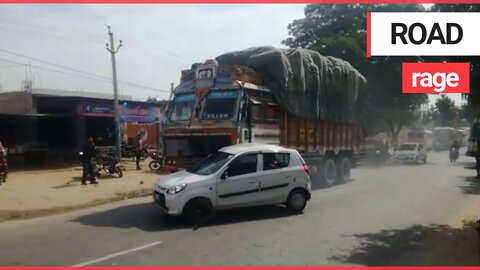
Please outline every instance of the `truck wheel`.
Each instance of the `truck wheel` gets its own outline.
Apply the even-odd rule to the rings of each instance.
[[[342,157],[341,159],[340,157],[339,163],[337,167],[337,180],[340,182],[342,182],[350,179],[351,165],[350,159],[346,157]]]
[[[184,208],[183,215],[186,219],[189,224],[195,226],[199,225],[208,219],[212,212],[212,206],[211,202],[207,199],[203,198],[196,198],[188,202]]]
[[[294,189],[289,195],[286,202],[286,205],[289,210],[295,213],[301,213],[304,209],[306,207],[307,201],[307,197],[304,191],[300,189]]]
[[[328,158],[324,163],[321,171],[321,175],[324,186],[329,187],[333,185],[335,183],[337,174],[335,162],[330,158]]]

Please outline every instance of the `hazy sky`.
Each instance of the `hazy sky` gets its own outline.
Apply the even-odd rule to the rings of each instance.
[[[107,25],[111,25],[116,41],[123,39],[123,45],[117,55],[118,79],[150,88],[146,89],[120,83],[119,88],[121,93],[143,100],[148,96],[167,98],[171,82],[178,83],[181,69],[188,69],[193,62],[200,62],[226,52],[261,45],[281,46],[281,41],[288,36],[287,25],[295,19],[302,18],[305,5],[0,5],[0,91],[20,90],[23,79],[27,76],[32,77],[35,88],[46,88],[111,93],[113,84],[104,78],[111,78],[111,67],[110,56],[104,45],[108,42]],[[22,57],[13,54],[18,54],[43,60],[99,76],[94,77]],[[460,96],[454,96],[455,101],[460,102]],[[24,64],[31,64],[31,68],[25,68]]]
[[[102,92],[112,92],[112,84],[98,77],[94,80],[87,78],[54,72],[45,68],[70,73],[74,72],[12,55],[2,50],[33,57],[60,65],[65,66],[111,78],[111,62],[105,44],[108,40],[107,25],[111,25],[116,41],[123,39],[123,45],[117,55],[118,79],[157,89],[169,90],[171,82],[178,83],[181,70],[189,68],[191,64],[215,57],[225,52],[263,45],[281,46],[281,40],[288,36],[287,25],[295,19],[303,17],[304,5],[0,5],[0,76],[1,90],[20,90],[21,82],[25,77],[25,67],[19,64],[32,64],[31,72],[34,82],[34,87]],[[168,98],[168,93],[146,89],[142,89],[120,84],[121,93],[143,99],[148,96],[157,96],[161,98]],[[15,61],[6,63],[5,59]]]

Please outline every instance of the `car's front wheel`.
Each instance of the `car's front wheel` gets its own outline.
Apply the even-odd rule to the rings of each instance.
[[[294,189],[289,195],[287,199],[286,205],[289,210],[295,213],[299,213],[303,211],[306,206],[308,198],[306,192],[300,189]]]
[[[211,216],[212,212],[212,206],[211,202],[207,199],[201,198],[197,198],[189,201],[186,205],[183,212],[183,216],[186,218],[188,223],[192,225],[198,225],[204,222],[205,221]]]

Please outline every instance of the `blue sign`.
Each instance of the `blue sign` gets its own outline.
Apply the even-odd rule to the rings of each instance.
[[[237,96],[237,91],[213,91],[208,94],[208,99],[227,99],[236,98]]]
[[[193,93],[191,94],[183,94],[179,95],[174,98],[174,103],[186,102],[195,101],[196,97],[197,96]]]
[[[120,121],[123,122],[151,123],[156,123],[160,122],[160,117],[162,113],[159,106],[155,106],[150,104],[139,103],[133,102],[127,102],[120,105]],[[82,115],[89,116],[114,117],[114,107],[112,103],[89,102],[85,102],[83,105]]]

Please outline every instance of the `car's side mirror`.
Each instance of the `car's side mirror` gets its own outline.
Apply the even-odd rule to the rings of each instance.
[[[223,180],[227,180],[228,178],[228,170],[225,170],[222,174],[220,178]]]

